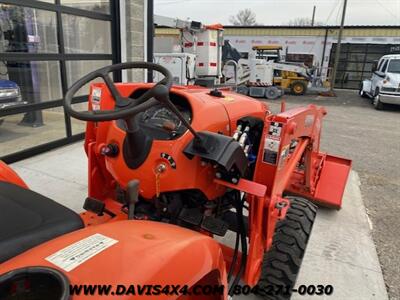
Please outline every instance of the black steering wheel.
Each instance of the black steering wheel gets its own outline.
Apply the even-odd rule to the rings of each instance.
[[[84,121],[92,121],[96,122],[103,121],[108,121],[128,118],[140,112],[144,111],[160,102],[170,105],[169,96],[169,91],[172,85],[173,78],[170,72],[162,66],[157,64],[146,62],[130,62],[124,63],[116,64],[101,68],[90,73],[75,82],[67,92],[64,99],[64,106],[67,112],[74,118]],[[110,72],[120,71],[127,69],[142,69],[151,70],[159,72],[165,76],[162,80],[157,83],[137,99],[130,98],[121,96],[114,82],[109,75]],[[115,108],[112,110],[90,111],[77,111],[72,108],[72,100],[77,91],[85,85],[96,78],[102,78],[108,88],[115,103]]]

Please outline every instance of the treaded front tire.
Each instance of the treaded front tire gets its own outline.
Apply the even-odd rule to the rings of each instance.
[[[310,236],[317,210],[316,206],[307,200],[299,197],[286,197],[291,202],[285,218],[277,223],[271,248],[264,256],[262,267],[261,276],[258,285],[260,287],[259,298],[271,300],[286,300],[291,298],[291,290],[294,286],[296,281],[305,252],[308,241]],[[265,294],[264,291],[268,290],[273,285],[275,292],[278,287],[286,287],[289,292],[288,294],[272,295]]]

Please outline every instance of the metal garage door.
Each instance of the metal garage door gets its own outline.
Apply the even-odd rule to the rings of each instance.
[[[362,79],[369,78],[371,77],[371,70],[374,62],[384,55],[389,54],[400,53],[400,44],[352,44],[348,43],[346,44],[342,44],[337,74],[335,84],[335,88],[354,89],[358,89]],[[330,56],[330,61],[329,66],[333,67],[334,60],[337,44],[333,44]]]

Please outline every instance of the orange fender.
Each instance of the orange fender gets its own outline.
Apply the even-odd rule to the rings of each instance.
[[[209,237],[196,232],[173,225],[149,221],[130,221],[126,220],[108,223],[103,225],[93,226],[62,236],[32,249],[0,265],[0,275],[11,270],[29,266],[45,266],[57,269],[64,273],[70,280],[70,284],[75,284],[116,285],[166,285],[171,284],[192,286],[200,282],[204,282],[203,278],[212,272],[218,271],[219,276],[216,281],[208,284],[219,285],[225,285],[224,291],[226,294],[227,288],[225,264],[222,251],[217,242]],[[64,248],[95,234],[100,234],[118,241],[68,272],[45,259]],[[150,296],[134,296],[122,296],[118,299],[138,299]],[[179,297],[163,296],[157,296],[157,299],[175,299]],[[111,295],[107,297],[102,295],[102,299],[116,299]],[[73,299],[84,299],[84,295],[71,298]]]

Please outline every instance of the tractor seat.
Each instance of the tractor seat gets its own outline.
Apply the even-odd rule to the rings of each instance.
[[[33,247],[64,234],[77,230],[84,227],[82,220],[78,214],[48,198],[37,193],[8,182],[0,181],[0,263],[5,261]]]

